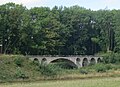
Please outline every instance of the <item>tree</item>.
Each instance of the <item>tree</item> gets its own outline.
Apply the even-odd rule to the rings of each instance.
[[[18,44],[19,40],[20,33],[19,33],[21,26],[20,27],[21,21],[21,15],[24,11],[25,9],[26,8],[21,5],[17,5],[19,4],[15,5],[14,3],[8,3],[6,4],[5,4],[1,6],[0,7],[1,8],[0,11],[4,13],[0,15],[2,16],[2,20],[1,22],[3,24],[1,25],[2,33],[3,51],[5,53],[14,53],[16,49],[16,52],[19,51],[19,42]]]

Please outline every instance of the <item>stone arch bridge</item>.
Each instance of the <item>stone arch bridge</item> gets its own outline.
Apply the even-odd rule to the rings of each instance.
[[[95,64],[101,62],[101,61],[103,58],[104,57],[96,56],[83,56],[77,55],[79,56],[72,56],[74,55],[70,56],[56,56],[58,55],[54,56],[47,56],[49,55],[45,56],[46,55],[40,56],[38,55],[34,56],[36,55],[32,56],[33,55],[29,56],[28,55],[29,59],[33,60],[31,61],[36,61],[36,60],[40,62],[38,63],[43,63],[48,64],[56,60],[57,60],[61,59],[66,60],[70,63],[72,64],[70,65],[74,65],[78,67],[78,68],[89,65],[90,64]]]

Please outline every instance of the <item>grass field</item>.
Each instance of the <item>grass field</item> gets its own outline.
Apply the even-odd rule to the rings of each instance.
[[[24,83],[26,82],[20,83],[4,83],[0,84],[0,87],[120,87],[120,78],[116,77],[118,78],[102,78],[88,79],[73,80],[64,80],[60,81],[62,80],[56,81],[46,81],[34,82],[30,82]]]

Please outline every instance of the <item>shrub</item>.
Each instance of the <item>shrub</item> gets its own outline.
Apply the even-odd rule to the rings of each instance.
[[[27,79],[29,77],[25,74],[24,70],[23,72],[20,68],[18,68],[15,74],[15,77],[18,78],[23,79]]]
[[[110,53],[104,54],[103,59],[104,64],[105,63],[109,63],[116,64],[120,63],[120,54],[111,52]]]
[[[105,66],[106,70],[109,70],[113,68],[114,67],[110,64],[106,64]]]
[[[119,64],[120,62],[120,54],[116,53],[115,54],[116,64]]]
[[[80,69],[80,73],[83,74],[88,74],[89,71],[86,69]]]
[[[19,67],[22,67],[23,66],[24,58],[17,56],[14,60],[15,64]]]
[[[12,75],[7,72],[9,71],[4,70],[0,72],[0,81],[4,81],[2,82],[6,81],[10,81],[13,80],[13,76]]]
[[[106,72],[106,70],[104,66],[99,66],[101,67],[97,67],[96,70],[98,72]]]
[[[98,72],[106,72],[106,68],[104,64],[96,64],[94,67],[95,71]]]
[[[94,71],[101,72],[106,72],[108,70],[113,69],[113,66],[111,64],[107,64],[99,63],[101,64],[97,64],[92,67],[96,70]]]
[[[39,61],[33,61],[32,64],[38,66],[39,66],[40,62],[39,64]]]
[[[54,65],[44,65],[40,64],[39,68],[39,72],[40,71],[42,75],[49,76],[56,76],[58,71],[59,71],[59,68]]]

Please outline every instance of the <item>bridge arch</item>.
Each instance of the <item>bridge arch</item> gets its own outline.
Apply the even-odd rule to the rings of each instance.
[[[66,62],[66,65],[64,67],[76,68],[79,67],[75,64],[76,63],[68,59],[64,58],[58,58],[60,59],[55,59],[49,62],[50,63],[56,63],[54,62],[60,63],[61,61],[61,65],[63,62],[63,66]]]
[[[42,58],[41,63],[42,64],[46,64],[47,63],[47,59],[46,58]]]
[[[90,65],[94,65],[96,62],[95,58],[91,58],[90,63]]]
[[[34,61],[39,61],[38,58],[34,58],[33,62]]]
[[[88,59],[86,58],[84,58],[82,62],[82,65],[83,67],[88,65],[89,63],[88,64]]]
[[[80,58],[77,58],[76,61],[79,62],[81,61]]]
[[[99,57],[97,60],[97,63],[101,63],[102,61],[101,57],[100,59]]]
[[[81,59],[80,58],[76,58],[76,63],[79,68],[81,65]]]
[[[33,61],[34,64],[39,65],[39,61],[38,58],[34,58]]]

